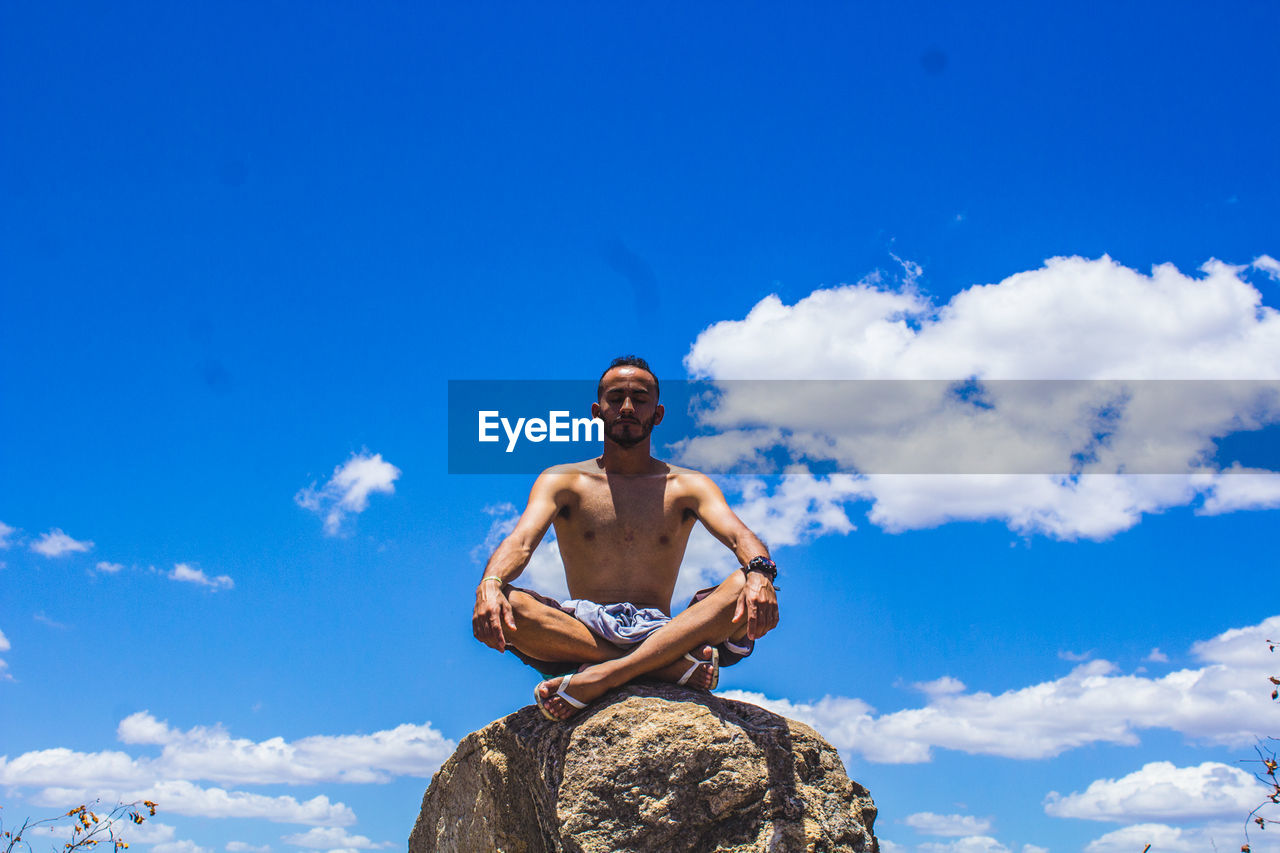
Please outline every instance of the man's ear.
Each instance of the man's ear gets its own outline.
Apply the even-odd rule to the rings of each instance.
[[[665,410],[663,405],[657,404],[655,407],[653,422],[654,425],[661,424]]]
[[[591,413],[593,418],[600,418],[600,406],[598,402],[593,402],[591,405]]]

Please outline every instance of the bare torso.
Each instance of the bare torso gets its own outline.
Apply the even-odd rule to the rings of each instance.
[[[697,518],[690,480],[699,474],[654,460],[653,472],[633,475],[606,473],[594,459],[556,468],[566,476],[555,497],[557,509],[553,522],[571,596],[603,603],[630,602],[638,606],[655,607],[669,613],[673,591],[689,537]]]

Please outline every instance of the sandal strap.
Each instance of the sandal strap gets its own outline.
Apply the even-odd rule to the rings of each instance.
[[[578,700],[570,695],[566,692],[569,685],[572,674],[566,674],[555,694],[572,706],[580,710],[587,707],[587,703]]]

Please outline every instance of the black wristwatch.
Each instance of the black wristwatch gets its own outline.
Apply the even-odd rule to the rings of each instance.
[[[747,566],[743,567],[744,574],[749,574],[752,572],[758,572],[765,575],[772,585],[775,582],[778,574],[776,565],[770,558],[763,556],[757,556],[750,561]]]

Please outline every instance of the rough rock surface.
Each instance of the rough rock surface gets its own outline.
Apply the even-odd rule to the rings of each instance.
[[[876,809],[866,789],[849,779],[835,749],[810,727],[751,705],[672,685],[636,683],[606,694],[567,723],[550,723],[531,705],[469,735],[433,778],[408,844],[409,853],[500,851],[516,853],[612,853],[616,851],[848,851],[879,853],[873,830]]]

